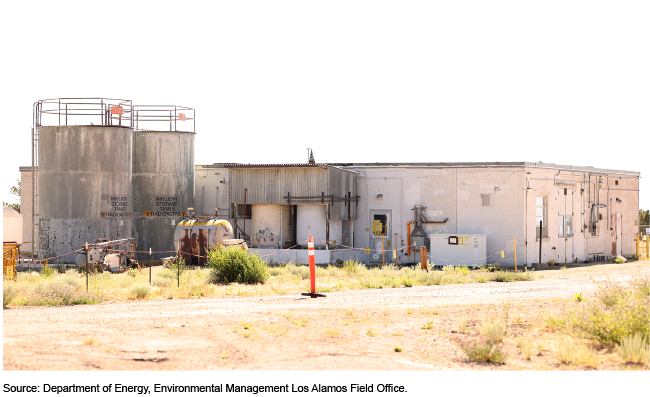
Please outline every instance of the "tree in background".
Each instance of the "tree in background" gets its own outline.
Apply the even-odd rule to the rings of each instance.
[[[18,200],[20,200],[21,185],[21,181],[17,180],[17,184],[14,186],[12,186],[9,192],[11,195],[17,197]],[[3,205],[6,206],[13,208],[15,210],[20,213],[20,204],[10,204],[6,202],[3,201]]]
[[[639,224],[642,225],[650,225],[650,210],[643,211],[641,208],[639,211]]]

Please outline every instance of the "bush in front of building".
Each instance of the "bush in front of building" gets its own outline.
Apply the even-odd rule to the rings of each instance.
[[[268,280],[270,276],[267,264],[256,254],[250,254],[246,251],[236,246],[226,247],[220,245],[208,252],[209,261],[208,264],[212,268],[210,278],[213,283],[223,283],[225,284],[234,282],[244,284],[263,284]]]
[[[10,302],[14,299],[17,294],[16,288],[12,284],[8,283],[3,283],[3,308],[7,307]]]

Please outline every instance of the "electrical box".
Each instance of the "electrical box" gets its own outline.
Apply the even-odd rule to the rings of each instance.
[[[487,264],[486,253],[486,234],[429,234],[431,262],[438,266],[444,265],[463,266],[484,266]]]

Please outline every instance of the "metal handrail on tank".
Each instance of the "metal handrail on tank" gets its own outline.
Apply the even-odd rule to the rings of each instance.
[[[195,132],[195,109],[183,106],[173,105],[134,105],[134,129],[137,131],[164,131],[187,132]]]
[[[133,128],[133,105],[131,100],[106,98],[57,98],[40,100],[34,103],[34,126],[90,125],[107,126],[120,126]]]
[[[38,100],[33,105],[32,146],[32,214],[31,230],[32,238],[32,254],[39,253],[40,238],[36,232],[39,220],[38,207],[38,157],[39,127],[43,126],[84,125],[133,127],[133,105],[131,100],[106,98],[56,98]]]

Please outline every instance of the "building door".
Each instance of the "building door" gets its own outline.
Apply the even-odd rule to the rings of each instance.
[[[611,214],[610,227],[611,234],[612,238],[612,255],[613,257],[621,255],[622,248],[621,246],[622,218],[620,212],[615,212]]]
[[[558,260],[562,263],[570,263],[574,261],[573,244],[573,188],[565,188],[563,187],[558,189],[558,235],[559,239],[558,244]]]
[[[391,211],[381,210],[372,210],[370,214],[370,262],[373,263],[392,262],[392,252],[386,250],[391,250]]]

